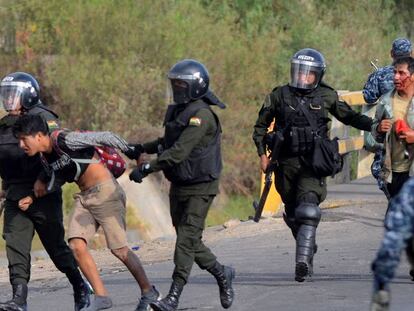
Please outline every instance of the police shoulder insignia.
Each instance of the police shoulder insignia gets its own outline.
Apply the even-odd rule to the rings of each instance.
[[[201,126],[202,121],[201,118],[197,117],[192,117],[191,119],[190,117],[189,124],[191,126]]]
[[[264,101],[263,106],[264,108],[268,108],[271,107],[271,100],[270,95],[267,95]]]
[[[56,122],[58,121],[53,120],[49,120],[48,122],[47,120],[47,124],[50,131],[51,130],[58,129],[59,127],[58,123]]]

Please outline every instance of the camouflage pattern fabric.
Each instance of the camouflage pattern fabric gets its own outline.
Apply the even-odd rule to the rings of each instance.
[[[401,253],[406,247],[413,235],[414,225],[414,179],[412,176],[404,185],[399,194],[392,199],[389,204],[389,209],[385,219],[385,234],[376,258],[373,263],[372,268],[374,275],[374,287],[376,290],[388,288],[390,282],[393,278],[401,257]]]
[[[379,189],[383,191],[386,196],[389,201],[390,199],[390,195],[388,191],[387,184],[387,183],[383,175],[384,175],[383,168],[385,157],[385,151],[384,149],[380,149],[375,152],[374,158],[373,162],[371,166],[371,172],[373,176],[377,181],[377,182]]]
[[[372,299],[370,307],[370,311],[387,311],[389,310],[390,300],[390,295],[389,291],[381,290],[379,291],[374,293]]]
[[[375,103],[382,95],[388,92],[394,88],[394,84],[393,79],[394,77],[393,66],[388,66],[380,68],[369,76],[367,81],[364,87],[362,93],[363,91],[364,100],[369,104]]]
[[[398,38],[394,40],[392,46],[392,52],[394,57],[399,57],[408,56],[411,54],[412,50],[412,46],[411,41],[405,38]]]
[[[363,95],[366,103],[370,104],[374,103],[384,94],[394,88],[393,79],[393,66],[390,65],[379,69],[371,74],[368,79],[364,87],[363,91]],[[392,55],[394,59],[400,57],[406,56],[410,56],[412,49],[412,45],[409,39],[403,38],[398,38],[393,41],[392,46]]]

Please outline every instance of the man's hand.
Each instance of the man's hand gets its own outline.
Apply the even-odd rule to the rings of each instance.
[[[136,168],[130,173],[129,178],[131,180],[138,183],[141,183],[143,178],[144,178],[149,174],[153,172],[152,168],[151,168],[149,163],[142,163],[141,165]]]
[[[377,128],[377,131],[380,133],[385,133],[390,131],[392,127],[393,123],[394,122],[390,119],[382,119]]]
[[[373,293],[370,307],[370,311],[388,311],[389,309],[390,302],[391,298],[390,296],[390,292],[386,290],[378,290]]]
[[[18,206],[22,211],[26,211],[30,206],[33,202],[33,199],[30,195],[19,200],[18,205]]]
[[[37,198],[45,196],[47,193],[47,185],[43,182],[41,180],[37,179],[35,182],[33,190],[34,192],[35,197]]]
[[[399,138],[409,144],[414,143],[414,130],[403,131],[399,136]]]
[[[260,156],[260,165],[263,172],[265,173],[270,163],[270,159],[264,154]]]
[[[4,190],[0,190],[0,200],[4,199],[6,196],[6,192]]]

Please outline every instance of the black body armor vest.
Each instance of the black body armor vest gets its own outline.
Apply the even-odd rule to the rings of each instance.
[[[281,109],[281,119],[278,121],[280,126],[284,131],[285,145],[287,148],[281,153],[291,156],[306,155],[312,152],[314,144],[314,139],[316,136],[325,137],[327,136],[327,124],[330,120],[327,116],[321,96],[301,96],[298,94],[292,93],[288,86],[283,86],[282,91],[283,101]],[[312,126],[310,120],[317,126]]]
[[[194,148],[187,159],[176,165],[170,168],[163,170],[165,177],[171,182],[180,185],[187,185],[205,182],[209,182],[218,179],[222,169],[221,148],[221,126],[218,118],[215,113],[211,110],[210,106],[201,100],[198,100],[185,106],[172,104],[168,107],[164,122],[165,129],[164,142],[164,149],[169,149],[177,140],[188,125],[190,118],[194,116],[200,109],[206,108],[210,110],[214,116],[217,123],[217,130],[215,136],[207,146],[199,148]]]
[[[0,123],[0,175],[6,188],[7,188],[9,184],[33,184],[42,168],[39,157],[38,155],[29,158],[19,146],[19,141],[13,134],[12,129],[13,125],[18,118],[18,116],[10,116],[12,115],[3,117]]]

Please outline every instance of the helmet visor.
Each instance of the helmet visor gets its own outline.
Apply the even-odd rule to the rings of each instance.
[[[176,104],[185,104],[190,102],[191,100],[190,93],[190,89],[189,85],[186,81],[182,80],[175,79],[171,79],[171,90],[173,97],[173,99]]]
[[[291,79],[290,86],[301,89],[314,89],[319,83],[322,77],[325,68],[320,66],[313,62],[308,62],[292,60],[291,67]]]
[[[0,85],[0,101],[4,109],[9,112],[10,111],[16,110],[21,108],[21,104],[22,95],[27,88],[26,83],[20,82],[2,82]]]

